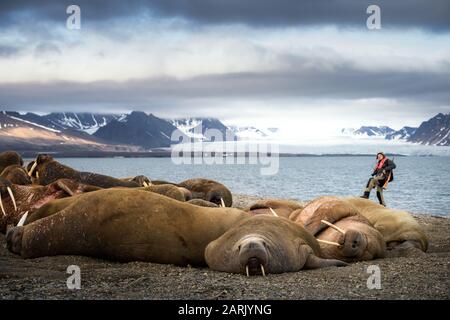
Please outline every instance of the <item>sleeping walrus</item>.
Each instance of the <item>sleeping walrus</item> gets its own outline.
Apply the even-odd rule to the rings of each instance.
[[[0,177],[5,179],[9,181],[14,184],[23,185],[27,185],[32,184],[32,182],[26,171],[22,166],[18,165],[11,165],[7,167],[1,172]]]
[[[120,187],[141,187],[142,185],[135,181],[126,181],[108,176],[89,172],[81,172],[57,162],[50,155],[42,154],[38,156],[29,169],[29,174],[31,177],[35,177],[37,183],[41,185],[47,185],[54,182],[59,179],[70,179],[85,184],[103,188]]]
[[[244,210],[254,215],[261,214],[271,215],[283,217],[288,219],[290,214],[294,211],[299,209],[303,209],[305,207],[302,203],[292,200],[281,200],[273,199],[269,200],[262,200],[258,201],[249,207]]]
[[[386,243],[388,249],[399,248],[397,249],[415,247],[426,253],[428,246],[428,239],[421,227],[411,214],[405,211],[390,209],[376,203],[367,199],[357,198],[345,198],[344,200],[357,208],[361,215],[368,219],[375,228],[382,234],[385,239]]]
[[[192,195],[192,199],[202,199],[206,201],[212,202],[218,205],[229,207],[233,206],[232,205],[232,195],[229,189],[222,184],[217,181],[199,178],[194,179],[189,179],[179,183],[177,185],[181,187],[185,188],[190,191]]]
[[[13,151],[6,151],[0,153],[0,173],[2,173],[5,168],[11,165],[16,165],[23,166],[24,163],[22,158],[17,152]]]
[[[316,199],[307,204],[305,208],[301,210],[294,211],[288,219],[305,227],[305,229],[318,239],[321,245],[323,257],[343,260],[349,262],[368,260],[384,257],[386,248],[383,236],[372,226],[368,220],[358,213],[357,208],[338,198],[329,196],[324,196]]]
[[[288,220],[266,215],[258,215],[246,219],[237,223],[220,237],[209,244],[206,249],[205,256],[208,266],[213,270],[251,275],[273,273],[295,272],[305,268],[311,269],[332,266],[345,266],[346,262],[330,259],[322,259],[319,245],[315,238],[303,228]]]
[[[205,265],[204,250],[208,244],[219,237],[238,221],[249,217],[245,212],[232,208],[206,208],[192,205],[165,197],[155,193],[137,189],[114,188],[82,194],[72,198],[53,201],[45,206],[50,211],[44,212],[42,207],[37,213],[41,216],[36,220],[32,215],[25,221],[25,225],[9,229],[7,236],[8,249],[25,258],[59,255],[85,255],[119,261],[142,261],[181,265]]]
[[[37,186],[27,185],[25,186],[13,184],[7,180],[0,178],[0,207],[2,212],[0,214],[0,233],[5,233],[8,225],[16,225],[24,214],[29,213],[29,215],[51,200],[69,197],[76,194],[97,190],[100,188],[81,184],[71,180],[65,179],[61,179],[47,186]]]

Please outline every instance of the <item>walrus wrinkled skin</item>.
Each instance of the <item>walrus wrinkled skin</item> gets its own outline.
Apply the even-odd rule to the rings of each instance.
[[[185,200],[185,196],[182,190],[178,187],[174,185],[168,184],[164,184],[166,185],[151,185],[141,189],[143,190],[157,193],[176,200],[184,202]]]
[[[48,202],[57,199],[63,198],[82,193],[99,190],[99,188],[78,183],[74,181],[66,179],[61,179],[49,185],[45,186],[27,185],[25,186],[12,184],[7,180],[0,178],[0,194],[3,208],[6,213],[0,212],[0,233],[5,233],[8,225],[16,225],[24,214],[28,212],[30,215]],[[16,208],[10,193],[11,192],[16,204]]]
[[[262,200],[258,201],[245,210],[251,214],[256,215],[261,214],[272,215],[276,215],[280,217],[286,218],[288,219],[291,213],[296,210],[302,209],[305,207],[302,203],[292,200],[284,200],[270,199],[268,200]]]
[[[323,253],[323,257],[337,259],[349,262],[368,260],[385,257],[386,247],[384,239],[381,233],[373,227],[368,220],[358,213],[358,209],[345,201],[335,197],[325,196],[316,199],[307,204],[305,208],[301,210],[295,211],[290,215],[290,220],[303,226],[309,232],[318,239],[338,244],[340,246],[321,242],[320,245]],[[332,227],[322,221],[330,223],[337,228]]]
[[[79,195],[69,199],[55,200],[61,210],[48,215],[42,214],[40,219],[31,222],[27,220],[24,226],[9,229],[7,236],[7,243],[9,250],[26,258],[59,255],[83,255],[119,261],[142,261],[180,265],[205,265],[204,250],[209,243],[219,237],[238,221],[249,216],[241,210],[230,208],[204,208],[177,201],[155,193],[137,189],[112,188]]]
[[[16,165],[23,166],[24,163],[22,158],[17,152],[13,151],[6,151],[1,153],[0,154],[0,174],[7,167],[11,165]]]
[[[202,199],[206,201],[212,202],[216,204],[221,205],[222,199],[226,207],[232,207],[232,195],[229,189],[222,184],[217,181],[199,178],[195,179],[189,179],[177,184],[178,186],[183,187],[190,191],[192,194],[192,199]]]
[[[7,167],[1,172],[0,177],[5,179],[9,181],[14,184],[21,185],[27,185],[32,184],[31,178],[28,176],[27,172],[22,166],[18,165],[11,165]]]
[[[385,239],[388,250],[396,248],[400,249],[403,248],[415,247],[425,252],[428,250],[428,238],[421,227],[411,214],[405,211],[390,209],[376,203],[367,199],[357,198],[345,198],[344,200],[356,207],[363,216],[368,219],[375,228],[382,234]]]
[[[210,207],[217,208],[220,206],[216,204],[211,202],[200,199],[191,199],[193,200],[188,200],[187,203],[198,206],[205,207]]]
[[[41,185],[47,185],[59,179],[70,179],[85,184],[103,188],[120,187],[129,187],[133,188],[137,187],[141,187],[136,181],[125,181],[105,175],[87,172],[80,172],[74,169],[64,165],[56,161],[49,155],[41,154],[35,160],[36,168],[31,167],[29,171],[30,176],[36,175],[37,183]]]
[[[210,268],[217,271],[255,275],[274,273],[295,272],[305,268],[316,268],[332,266],[347,266],[345,262],[332,259],[322,259],[320,247],[316,239],[302,227],[288,220],[266,215],[258,215],[239,222],[217,239],[211,242],[207,247],[205,253],[206,262]]]

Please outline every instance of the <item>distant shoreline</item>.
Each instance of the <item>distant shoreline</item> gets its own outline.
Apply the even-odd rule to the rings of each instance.
[[[61,158],[169,158],[172,156],[171,151],[165,151],[135,152],[108,152],[102,151],[98,152],[96,151],[66,151],[62,152],[52,151],[17,151],[25,158],[34,158],[39,154],[51,154],[56,157]],[[373,157],[374,154],[316,154],[294,153],[278,153],[278,157],[356,157],[354,156],[363,157]],[[223,157],[248,157],[249,153],[228,154]],[[387,153],[387,156],[406,157],[409,155]],[[433,157],[438,155],[420,155],[420,157]],[[202,153],[196,153],[196,156],[200,156]],[[256,156],[256,154],[251,154],[252,156]],[[264,154],[262,155],[266,156],[268,155]]]

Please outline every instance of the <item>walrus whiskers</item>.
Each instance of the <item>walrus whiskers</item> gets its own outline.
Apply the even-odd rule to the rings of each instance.
[[[269,209],[274,216],[279,217],[277,213],[276,214],[275,210],[270,207],[269,208]]]
[[[17,207],[14,195],[10,187],[7,187],[7,190],[13,203],[15,211],[17,211]]]
[[[266,276],[265,270],[262,264],[260,266],[261,268],[262,274],[265,278]]]
[[[249,276],[249,268],[247,264],[246,266],[246,274],[248,278]]]
[[[345,235],[345,231],[344,230],[329,222],[324,220],[321,220],[321,222],[336,230],[344,235]]]
[[[23,226],[25,222],[28,215],[28,211],[26,211],[24,215],[23,214],[17,225],[17,227]]]
[[[6,216],[6,213],[2,202],[1,193],[0,195],[0,207],[2,211],[4,216]]]
[[[326,240],[316,239],[317,241],[323,243],[331,245],[340,246],[341,246],[339,243],[327,241]]]
[[[31,167],[29,172],[28,173],[29,176],[31,177],[33,173],[37,166],[37,162],[35,161],[32,167]]]

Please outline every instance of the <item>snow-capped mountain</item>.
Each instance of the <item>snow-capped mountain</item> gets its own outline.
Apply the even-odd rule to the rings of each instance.
[[[385,138],[388,140],[408,140],[416,132],[417,128],[405,126],[401,129],[392,133],[388,134],[387,134]]]
[[[84,132],[65,128],[56,129],[47,121],[34,114],[22,115],[15,112],[8,112],[2,111],[0,114],[0,150],[15,150],[19,151],[23,150],[46,151],[116,151],[120,149],[123,151],[134,151],[130,148],[116,145],[112,145],[102,140],[92,136]]]
[[[423,122],[411,136],[408,140],[410,142],[419,143],[425,145],[450,146],[450,113],[448,114],[439,113],[439,114],[432,118],[427,121]]]
[[[108,141],[130,145],[139,146],[147,149],[154,148],[169,147],[172,143],[171,139],[172,135],[178,129],[167,121],[157,117],[152,114],[148,114],[141,112],[134,111],[124,117],[114,119],[104,126],[98,129],[94,134],[94,136]]]
[[[79,113],[52,113],[45,115],[40,115],[32,113],[27,113],[23,114],[18,112],[6,111],[5,113],[10,116],[34,123],[45,127],[57,130],[64,130],[69,129],[83,131],[89,134],[93,134],[93,133],[113,120],[121,117],[123,115],[111,114]]]
[[[374,136],[383,137],[394,132],[395,132],[395,130],[389,127],[385,126],[363,126],[357,130],[354,131],[353,134],[356,135],[372,137]]]
[[[208,141],[217,140],[217,137],[213,136],[219,133],[221,134],[221,141],[230,141],[237,140],[238,136],[230,128],[225,125],[219,120],[215,118],[202,118],[199,117],[195,118],[182,118],[167,120],[174,126],[189,137],[193,138],[199,141]]]

